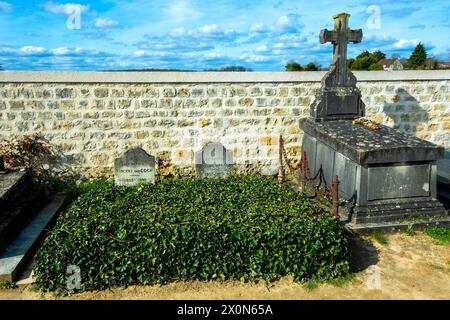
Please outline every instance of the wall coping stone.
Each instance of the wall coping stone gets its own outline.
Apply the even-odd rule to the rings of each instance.
[[[125,71],[111,72],[92,72],[80,71],[76,72],[68,71],[0,71],[0,83],[286,83],[309,82],[319,82],[323,77],[326,71],[306,72],[129,72]],[[401,71],[355,71],[354,73],[358,81],[364,82],[393,81],[418,81],[441,80],[450,80],[450,70],[405,70]]]

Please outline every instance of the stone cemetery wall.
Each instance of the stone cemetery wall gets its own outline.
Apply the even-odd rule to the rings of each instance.
[[[57,171],[66,171],[70,168],[85,178],[113,174],[114,160],[133,147],[140,147],[155,157],[166,173],[189,175],[195,174],[195,153],[209,142],[219,142],[232,152],[233,162],[238,170],[257,170],[267,174],[276,174],[278,159],[278,136],[282,133],[290,157],[297,159],[300,154],[302,132],[299,128],[299,119],[308,115],[315,91],[319,88],[323,72],[268,72],[236,73],[185,72],[181,73],[163,72],[148,73],[121,72],[0,72],[0,131],[2,139],[41,131],[64,155],[62,164],[51,166]],[[450,71],[383,71],[379,72],[355,72],[368,116],[377,121],[450,149]]]

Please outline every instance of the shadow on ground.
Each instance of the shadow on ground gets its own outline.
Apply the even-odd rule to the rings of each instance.
[[[350,235],[348,238],[349,240],[351,257],[350,258],[351,272],[360,272],[367,269],[370,265],[375,265],[379,262],[379,258],[378,251],[373,245],[370,241],[364,239],[358,235]]]

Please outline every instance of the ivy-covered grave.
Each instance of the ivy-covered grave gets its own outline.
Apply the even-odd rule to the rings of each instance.
[[[324,210],[291,188],[280,184],[272,177],[251,175],[247,176],[230,176],[225,179],[162,179],[156,184],[147,183],[131,187],[115,185],[104,181],[85,186],[79,197],[59,218],[54,228],[36,255],[34,269],[37,287],[44,291],[69,292],[67,268],[75,266],[79,273],[78,291],[123,287],[133,284],[162,284],[172,281],[195,280],[233,280],[250,281],[261,280],[270,281],[289,274],[298,282],[314,279],[330,279],[346,275],[349,271],[349,250],[344,229]]]

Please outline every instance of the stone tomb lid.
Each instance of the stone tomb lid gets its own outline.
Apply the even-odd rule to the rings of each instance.
[[[2,202],[1,200],[12,190],[14,190],[14,187],[20,183],[23,178],[24,180],[25,176],[29,173],[25,170],[14,170],[16,171],[11,171],[7,173],[1,174],[0,175],[0,203]]]
[[[369,164],[408,162],[435,161],[442,158],[444,153],[444,148],[422,139],[416,138],[402,133],[384,125],[380,125],[380,129],[376,130],[371,129],[359,124],[354,124],[349,120],[343,120],[320,122],[314,122],[308,119],[300,119],[300,128],[313,137],[317,138],[345,156],[362,165]]]

